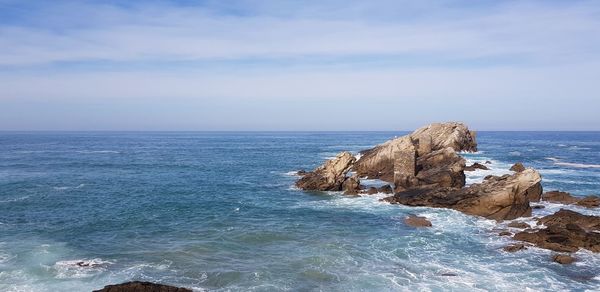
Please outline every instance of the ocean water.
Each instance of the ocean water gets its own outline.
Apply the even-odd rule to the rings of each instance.
[[[0,133],[0,291],[86,291],[129,280],[147,280],[211,291],[521,291],[600,290],[600,255],[580,250],[575,256],[581,260],[567,267],[552,263],[550,251],[534,248],[509,254],[500,249],[512,240],[496,235],[506,224],[469,216],[450,210],[389,205],[379,201],[383,194],[354,198],[335,193],[304,192],[293,188],[295,170],[313,168],[342,150],[358,151],[406,133],[398,132],[337,132],[317,133],[302,132],[184,133]],[[520,161],[542,172],[544,190],[558,189],[579,195],[600,194],[600,132],[479,132],[479,153],[464,155],[471,162],[491,161],[491,170],[468,173],[468,183],[475,183],[488,174],[503,174],[515,162]],[[431,229],[416,229],[405,226],[402,219],[408,214],[428,216],[434,225]],[[545,209],[534,211],[536,216],[553,213],[562,207],[555,204],[547,204]],[[568,207],[584,213],[600,215],[600,211]]]

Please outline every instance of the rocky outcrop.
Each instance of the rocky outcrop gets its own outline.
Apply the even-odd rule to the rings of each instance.
[[[357,195],[361,190],[360,181],[358,177],[359,176],[354,175],[352,177],[346,178],[342,184],[342,191],[344,191],[344,194],[349,195]]]
[[[525,170],[526,169],[522,163],[520,162],[515,163],[512,167],[511,165],[511,168],[509,170],[516,172],[521,172]]]
[[[600,206],[600,197],[592,195],[583,198],[579,198],[572,195],[570,193],[558,191],[552,191],[542,194],[542,200],[554,203],[569,204],[573,204],[588,208],[595,208]]]
[[[395,204],[401,204],[413,206],[425,206],[455,209],[471,215],[475,215],[497,220],[508,220],[531,215],[531,209],[529,203],[529,197],[535,195],[534,192],[541,192],[541,177],[539,173],[531,168],[522,172],[498,177],[490,176],[481,183],[472,185],[466,188],[459,189],[450,187],[438,188],[422,187],[400,192],[383,200]]]
[[[378,187],[378,192],[380,193],[389,194],[393,193],[393,190],[391,186],[387,184],[383,186],[379,188]]]
[[[371,178],[377,178],[391,182],[395,180],[400,181],[410,181],[418,173],[417,164],[417,159],[432,152],[450,147],[455,151],[466,151],[473,152],[477,150],[477,146],[474,132],[469,130],[464,124],[451,122],[452,123],[437,123],[418,129],[411,134],[388,141],[371,149],[361,152],[362,156],[355,164],[354,169],[360,176],[365,176]],[[409,185],[408,182],[402,185]]]
[[[484,170],[488,170],[490,169],[486,166],[482,164],[476,162],[469,166],[466,166],[464,169],[464,171],[474,171],[478,169]]]
[[[504,251],[511,252],[511,253],[516,252],[521,250],[525,250],[528,248],[524,245],[526,244],[518,243],[516,244],[514,244],[506,246],[503,249]]]
[[[343,183],[346,179],[346,175],[356,160],[354,156],[349,152],[341,152],[333,159],[329,160],[323,165],[311,172],[307,172],[301,179],[296,182],[296,186],[301,189],[307,190],[326,191],[341,191]]]
[[[506,226],[509,226],[507,227],[522,229],[530,228],[531,226],[528,224],[524,222],[512,222]]]
[[[415,227],[431,227],[432,223],[425,217],[413,215],[408,215],[410,216],[405,217],[404,221],[408,226]]]
[[[600,230],[600,217],[596,216],[587,216],[571,211],[562,209],[552,215],[546,216],[539,219],[537,223],[547,226],[545,229],[540,229],[532,232],[526,231],[515,234],[513,238],[517,240],[529,242],[534,244],[539,247],[560,252],[575,252],[582,248],[595,252],[600,252],[600,233],[596,232]]]
[[[147,282],[134,281],[120,284],[112,285],[107,285],[102,289],[98,290],[94,290],[94,292],[192,292],[192,290],[190,289],[172,286]]]
[[[416,182],[414,182],[417,186],[438,187],[462,188],[465,184],[465,176],[464,172],[465,164],[465,160],[456,153],[453,148],[449,147],[431,152],[418,158],[417,161]],[[411,185],[405,186],[401,185],[399,181],[395,181],[397,187],[402,186],[406,188],[411,187]]]

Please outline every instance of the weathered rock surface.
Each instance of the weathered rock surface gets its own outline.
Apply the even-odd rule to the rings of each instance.
[[[517,172],[521,172],[525,170],[526,169],[522,163],[520,162],[515,163],[512,167],[511,165],[511,168],[509,170]]]
[[[432,223],[425,217],[413,215],[408,215],[404,220],[405,223],[410,226],[415,227],[431,227]]]
[[[474,171],[478,169],[484,170],[488,170],[490,169],[486,166],[482,164],[476,162],[469,166],[466,166],[464,169],[464,171]]]
[[[571,264],[577,260],[573,257],[569,255],[563,254],[557,254],[552,257],[553,261],[564,265],[569,264]]]
[[[388,141],[371,149],[362,152],[362,157],[355,163],[354,170],[361,176],[366,176],[370,178],[377,178],[392,182],[394,179],[394,173],[396,173],[396,181],[409,180],[417,174],[416,163],[418,158],[435,151],[450,147],[455,151],[468,151],[472,152],[477,150],[477,146],[475,138],[475,133],[469,130],[464,124],[451,122],[452,123],[437,123],[418,129],[411,134]]]
[[[401,204],[413,206],[425,206],[455,209],[471,215],[475,215],[497,220],[508,220],[531,215],[531,209],[529,203],[529,197],[535,192],[541,192],[541,177],[539,173],[531,168],[522,172],[498,177],[493,176],[488,178],[481,183],[472,185],[466,188],[459,189],[450,187],[440,188],[421,187],[408,190],[383,199],[393,204]]]
[[[120,284],[112,285],[108,285],[103,288],[104,289],[96,290],[93,292],[192,292],[192,289],[183,288],[148,282],[133,281]]]
[[[417,163],[416,182],[414,182],[417,186],[440,187],[462,188],[465,184],[465,176],[464,172],[465,164],[465,160],[456,153],[451,147],[441,149],[431,152],[418,158]],[[402,186],[399,181],[395,181],[397,187]],[[412,185],[404,186],[405,187],[409,187]]]
[[[329,160],[323,165],[315,169],[314,171],[306,173],[301,179],[296,182],[297,187],[305,190],[328,191],[342,191],[342,185],[346,179],[346,174],[350,169],[356,160],[354,156],[349,152],[341,152],[333,159]]]
[[[357,195],[361,190],[359,177],[355,175],[350,177],[346,178],[342,184],[342,189],[346,195]]]
[[[526,230],[526,231],[515,234],[513,238],[517,240],[529,242],[534,244],[539,247],[560,252],[574,252],[582,248],[595,252],[600,252],[600,233],[594,231],[600,230],[600,217],[596,216],[587,216],[571,211],[562,209],[554,214],[543,217],[538,220],[538,224],[542,224],[548,227],[531,232]]]
[[[378,192],[380,193],[389,194],[393,193],[393,190],[391,186],[389,185],[385,185],[383,186],[379,188],[378,187]]]
[[[595,208],[600,206],[600,197],[592,195],[582,198],[576,197],[567,192],[555,191],[551,191],[543,194],[542,196],[542,200],[554,203],[569,204],[573,204],[581,206],[588,208]]]

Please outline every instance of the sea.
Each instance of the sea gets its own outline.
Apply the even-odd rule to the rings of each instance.
[[[107,285],[135,280],[156,282],[205,291],[600,291],[600,255],[583,250],[576,253],[577,263],[563,266],[552,261],[553,252],[533,247],[513,254],[501,249],[514,241],[497,235],[507,224],[463,214],[453,210],[392,205],[380,201],[384,194],[353,197],[334,192],[308,192],[295,189],[296,171],[312,169],[344,150],[356,153],[408,132],[0,132],[0,291],[91,291]],[[467,184],[477,183],[487,175],[503,175],[517,161],[542,173],[544,189],[566,191],[578,196],[600,194],[600,132],[478,132],[479,152],[462,154],[469,163],[490,161],[490,169],[467,172]],[[565,208],[592,215],[600,215],[600,210],[546,203],[544,208],[535,210],[533,215],[539,217]],[[403,219],[410,214],[425,216],[433,223],[431,228],[413,228],[405,225]],[[363,180],[364,185],[382,185],[380,180]],[[536,224],[532,218],[524,218],[525,222]]]

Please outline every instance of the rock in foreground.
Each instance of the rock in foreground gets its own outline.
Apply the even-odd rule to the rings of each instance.
[[[522,172],[498,177],[493,176],[489,177],[481,183],[472,185],[466,188],[459,189],[453,188],[417,188],[395,194],[394,196],[383,199],[393,204],[401,204],[413,206],[424,206],[455,209],[471,215],[475,215],[497,220],[508,220],[531,215],[531,208],[529,204],[529,197],[541,195],[541,177],[539,173],[531,168]]]
[[[343,183],[346,179],[346,173],[349,171],[356,159],[350,152],[341,152],[333,159],[329,160],[323,165],[311,172],[307,172],[301,179],[296,182],[297,187],[305,190],[328,191],[341,191]]]
[[[120,284],[112,285],[108,285],[103,288],[104,289],[96,290],[93,292],[192,292],[191,289],[184,288],[159,284],[148,282],[133,281]]]

